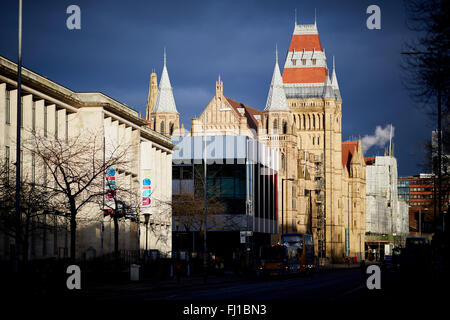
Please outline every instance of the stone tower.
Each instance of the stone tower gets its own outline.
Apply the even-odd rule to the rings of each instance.
[[[177,110],[169,76],[167,69],[166,62],[166,54],[164,50],[164,64],[163,69],[160,80],[158,94],[156,99],[154,108],[151,113],[152,123],[152,129],[162,134],[167,136],[171,136],[174,134],[175,130],[179,129],[179,114]]]
[[[285,63],[282,77],[288,105],[292,113],[293,120],[299,151],[314,155],[315,160],[323,162],[323,177],[324,193],[323,210],[325,214],[325,232],[324,247],[327,257],[342,258],[345,240],[344,223],[342,204],[337,203],[342,195],[342,177],[343,173],[342,160],[341,137],[342,102],[336,75],[333,64],[333,73],[331,79],[328,71],[326,55],[320,41],[316,23],[295,26]]]
[[[291,208],[286,200],[292,198],[292,188],[295,188],[295,182],[285,179],[294,179],[297,175],[297,168],[296,164],[297,154],[297,139],[295,129],[293,125],[293,117],[288,105],[281,75],[278,63],[278,53],[276,50],[276,60],[265,108],[263,112],[263,130],[260,129],[259,138],[269,146],[278,150],[279,175],[280,183],[283,183],[282,189],[284,190],[283,194],[279,193],[278,203],[286,204],[278,215],[282,217],[280,224],[280,233],[287,232],[296,232],[295,225],[295,216]]]
[[[150,76],[149,92],[148,97],[146,109],[146,120],[152,121],[151,120],[151,114],[153,111],[158,93],[157,74],[153,71]],[[153,129],[155,127],[151,126],[152,130]],[[153,125],[153,122],[151,122],[151,125]]]

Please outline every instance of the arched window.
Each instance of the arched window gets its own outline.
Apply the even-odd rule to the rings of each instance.
[[[304,114],[303,115],[303,129],[306,129],[306,118]]]
[[[266,122],[265,127],[267,128],[265,128],[267,131],[268,134],[269,126],[269,119],[270,118],[266,117]]]
[[[285,121],[283,121],[282,132],[283,134],[287,134],[287,122]]]
[[[278,122],[276,118],[273,122],[273,129],[274,133],[277,133],[278,131]]]
[[[315,145],[315,137],[312,137],[312,144]]]
[[[316,122],[315,115],[312,115],[313,121],[313,127],[315,130],[316,126]]]
[[[281,155],[281,169],[284,170],[285,168],[285,157],[283,153]]]
[[[164,121],[161,121],[160,126],[160,133],[164,135],[165,133],[165,126]]]
[[[171,121],[169,125],[169,130],[171,136],[173,134],[174,126],[174,125]]]

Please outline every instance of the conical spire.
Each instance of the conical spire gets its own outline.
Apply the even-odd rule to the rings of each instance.
[[[164,65],[160,81],[158,94],[153,112],[169,112],[178,113],[175,102],[171,85],[166,65],[166,51],[164,48]]]
[[[336,75],[335,68],[335,58],[333,55],[333,64],[332,77],[331,82],[334,90],[339,90],[339,87]]]
[[[289,108],[287,102],[285,91],[284,91],[282,78],[278,63],[278,51],[276,47],[276,61],[275,65],[272,79],[267,99],[266,106],[264,110],[265,111],[282,110],[289,111]]]
[[[323,97],[326,98],[332,98],[334,97],[332,85],[329,76],[328,72],[325,78],[324,89]]]
[[[339,100],[341,100],[341,96],[339,87],[336,74],[335,67],[335,58],[333,55],[333,68],[331,82],[332,87],[336,97]]]

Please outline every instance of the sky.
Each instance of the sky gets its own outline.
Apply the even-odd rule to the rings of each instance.
[[[150,73],[154,70],[158,73],[158,81],[162,71],[164,47],[167,53],[167,66],[180,119],[188,130],[191,126],[191,119],[200,115],[215,94],[215,82],[220,74],[224,88],[224,95],[262,111],[266,102],[275,61],[275,46],[278,46],[280,67],[283,67],[293,30],[296,8],[298,24],[313,24],[315,13],[322,46],[325,48],[330,70],[335,55],[337,75],[343,101],[342,140],[370,137],[377,132],[387,132],[386,127],[392,123],[399,176],[414,175],[423,172],[420,164],[423,160],[421,142],[430,139],[435,124],[410,98],[402,82],[401,55],[405,42],[417,36],[407,28],[403,1],[356,0],[328,1],[264,1],[215,1],[137,1],[75,0],[41,1],[23,0],[23,36],[22,53],[24,66],[74,91],[99,91],[131,107],[145,115]],[[1,0],[0,5],[0,55],[17,62],[18,0]],[[370,30],[366,27],[367,7],[374,4],[381,8],[381,30]],[[81,30],[69,30],[66,25],[67,9],[71,5],[79,5],[81,12]],[[367,150],[365,156],[383,155],[385,149],[379,142]],[[388,141],[372,137],[377,141]]]

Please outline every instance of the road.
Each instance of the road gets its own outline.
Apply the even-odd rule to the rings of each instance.
[[[280,278],[238,280],[217,283],[217,278],[212,279],[206,284],[200,283],[196,285],[184,285],[183,279],[181,285],[174,285],[170,287],[158,287],[144,283],[140,283],[98,287],[81,290],[79,297],[86,297],[103,300],[117,299],[124,300],[187,300],[191,301],[195,300],[212,301],[235,300],[243,301],[250,300],[272,301],[277,300],[328,300],[357,299],[368,291],[364,283],[361,279],[361,272],[359,268],[342,269],[323,272],[308,276],[295,276]]]

